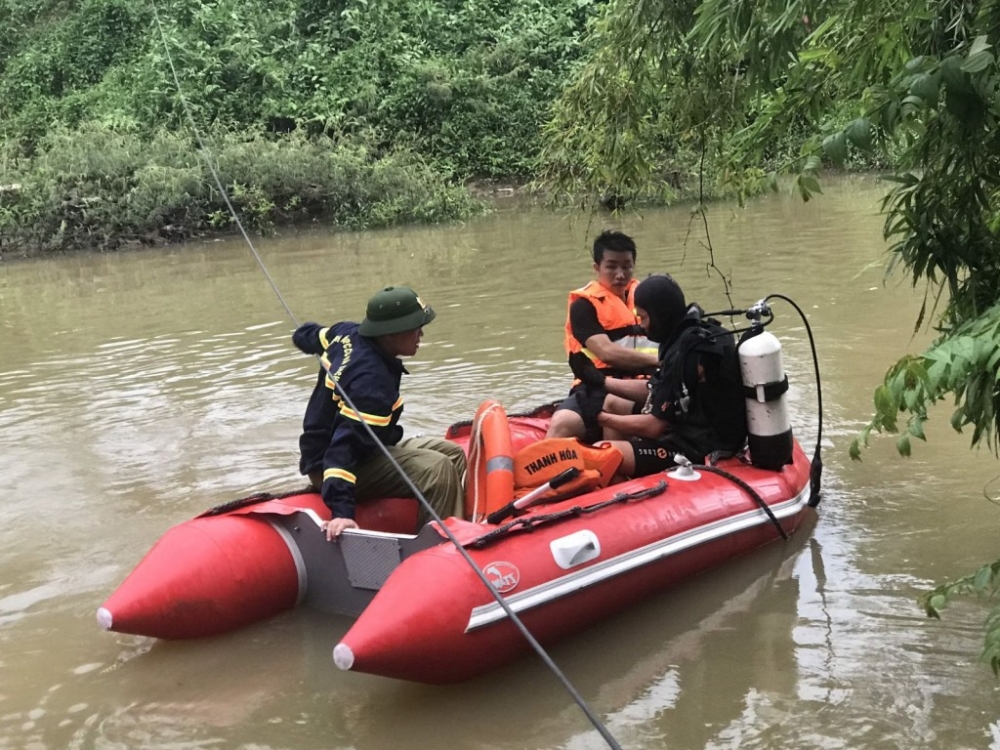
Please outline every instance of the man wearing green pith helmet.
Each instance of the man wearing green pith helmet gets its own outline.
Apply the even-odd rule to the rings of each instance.
[[[462,482],[466,463],[464,451],[457,444],[439,438],[413,438],[402,441],[403,429],[398,423],[404,406],[399,387],[402,375],[408,373],[399,357],[416,355],[424,327],[437,316],[409,286],[388,286],[369,299],[362,323],[341,322],[328,327],[306,322],[293,333],[293,342],[302,352],[321,356],[320,372],[305,413],[300,444],[300,470],[321,493],[334,518],[325,527],[327,539],[332,540],[347,528],[359,528],[354,518],[356,503],[381,497],[412,496],[412,492],[375,440],[384,446],[440,517],[461,515],[464,496]],[[418,523],[420,527],[431,517],[421,504]]]

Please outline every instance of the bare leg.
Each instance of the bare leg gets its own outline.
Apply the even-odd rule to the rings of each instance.
[[[609,413],[625,415],[632,414],[636,405],[634,401],[611,394],[608,394],[605,399],[603,409]]]
[[[607,394],[603,408],[605,412],[620,415],[631,415],[635,406],[634,401],[611,394]],[[603,439],[615,441],[622,440],[626,437],[624,434],[612,428],[606,427],[603,430]]]
[[[549,428],[546,434],[546,438],[583,438],[586,432],[584,421],[580,415],[568,409],[560,409],[553,414]]]
[[[635,457],[633,447],[630,441],[623,440],[610,440],[610,444],[619,450],[622,454],[623,460],[617,472],[626,477],[633,477],[635,470]]]

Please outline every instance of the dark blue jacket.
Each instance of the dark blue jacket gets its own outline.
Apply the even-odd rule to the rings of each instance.
[[[402,428],[397,424],[403,409],[403,400],[400,394],[401,376],[407,372],[399,359],[388,355],[377,346],[374,340],[360,335],[356,323],[342,322],[326,328],[314,323],[305,323],[293,333],[293,342],[303,352],[321,356],[322,365],[303,420],[303,432],[300,438],[300,472],[305,474],[322,469],[323,477],[321,492],[324,501],[336,518],[355,518],[356,468],[380,450],[365,425],[369,426],[378,441],[387,446],[396,445],[402,439]],[[353,410],[340,395],[341,388],[353,406]]]

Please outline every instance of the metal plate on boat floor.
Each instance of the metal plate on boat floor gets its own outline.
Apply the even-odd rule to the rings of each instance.
[[[334,542],[327,541],[314,515],[300,512],[289,516],[275,517],[272,522],[286,529],[286,541],[304,569],[305,591],[304,603],[321,610],[356,616],[362,612],[393,571],[409,556],[447,541],[429,525],[425,526],[418,535],[399,535],[361,530],[347,530]]]
[[[340,542],[350,583],[355,587],[360,588],[378,590],[401,561],[400,545],[398,539],[391,537],[372,537],[344,534]]]

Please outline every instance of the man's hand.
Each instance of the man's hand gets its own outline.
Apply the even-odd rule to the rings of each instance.
[[[353,519],[343,518],[335,518],[324,524],[323,529],[324,530],[328,541],[334,541],[341,533],[344,529],[359,529],[358,525]]]

